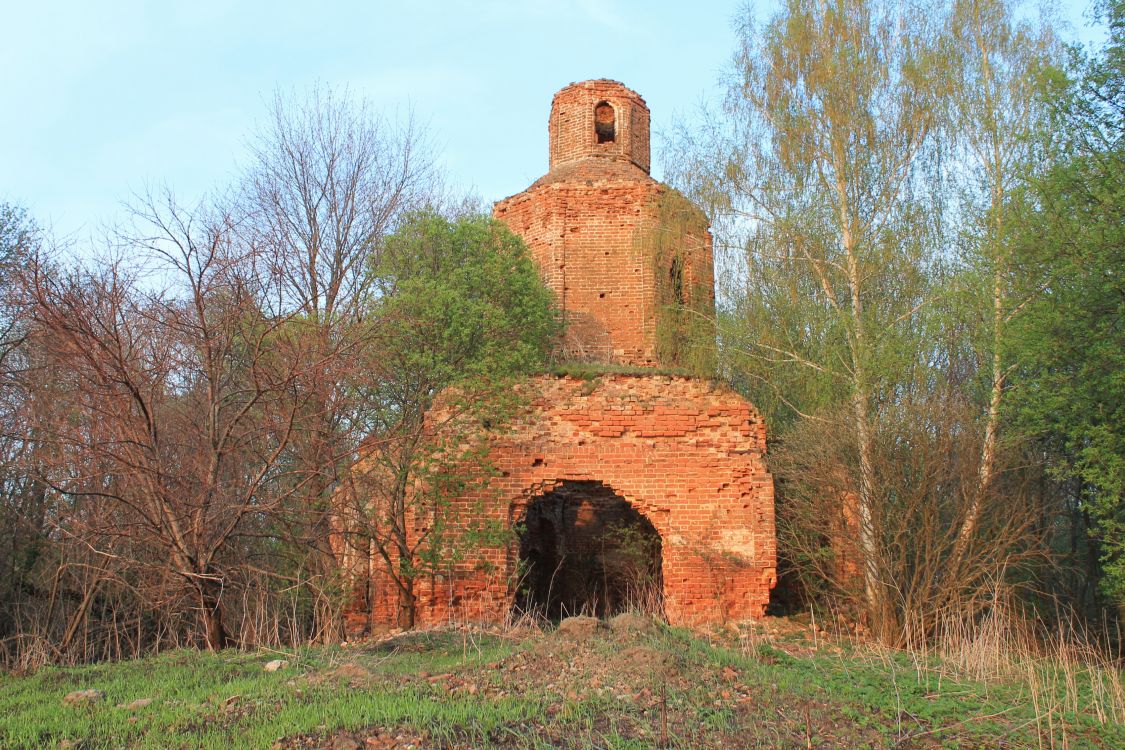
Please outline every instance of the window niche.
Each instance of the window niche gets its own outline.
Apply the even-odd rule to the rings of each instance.
[[[616,114],[612,105],[605,101],[597,103],[594,110],[595,130],[598,144],[615,142],[616,136]]]

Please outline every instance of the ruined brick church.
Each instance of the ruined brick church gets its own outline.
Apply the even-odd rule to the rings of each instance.
[[[496,203],[493,215],[524,239],[567,324],[562,359],[602,364],[596,376],[540,375],[527,384],[532,406],[488,444],[495,475],[485,486],[454,502],[453,514],[482,516],[512,530],[507,542],[482,550],[446,575],[433,575],[418,583],[417,624],[457,619],[498,622],[525,608],[556,616],[579,612],[607,615],[632,606],[659,607],[672,624],[694,625],[762,617],[777,576],[773,482],[765,463],[765,425],[755,408],[732,390],[711,380],[669,374],[659,346],[661,289],[679,304],[714,310],[713,256],[707,217],[694,207],[677,223],[674,252],[655,252],[647,238],[663,230],[662,198],[676,193],[650,177],[650,113],[642,97],[616,81],[594,80],[569,85],[555,95],[549,117],[549,172],[523,192]],[[380,578],[379,565],[351,565],[367,576],[361,616],[372,624],[395,624],[398,607],[396,588]]]

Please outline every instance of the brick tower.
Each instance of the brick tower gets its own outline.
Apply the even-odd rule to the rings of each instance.
[[[649,110],[640,95],[615,81],[597,80],[572,84],[555,94],[549,121],[550,147],[549,172],[524,192],[495,204],[494,215],[524,238],[546,281],[555,293],[567,325],[564,359],[638,366],[672,365],[657,347],[658,319],[662,305],[674,303],[707,310],[713,306],[712,251],[707,219],[698,209],[681,200],[676,216],[677,248],[662,255],[652,252],[657,230],[670,221],[669,189],[650,177]]]
[[[712,380],[668,374],[679,350],[669,345],[667,308],[710,311],[714,304],[711,243],[706,216],[677,193],[649,177],[649,111],[640,95],[612,80],[573,83],[555,95],[551,111],[549,172],[525,191],[495,204],[494,215],[523,237],[547,284],[553,289],[569,327],[562,358],[604,364],[596,378],[541,374],[522,385],[529,406],[510,424],[488,436],[492,479],[453,501],[448,511],[454,527],[466,529],[486,523],[515,532],[492,548],[476,542],[442,573],[418,582],[416,623],[424,624],[456,619],[503,621],[512,611],[533,610],[556,616],[582,611],[605,615],[636,605],[660,609],[673,624],[715,623],[763,616],[776,576],[773,482],[765,463],[765,426],[759,413],[738,394]],[[346,562],[358,574],[357,589],[367,592],[351,619],[368,627],[393,624],[401,602],[372,554]]]

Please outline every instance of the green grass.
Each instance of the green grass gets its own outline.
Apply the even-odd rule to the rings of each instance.
[[[1045,732],[1031,703],[1018,687],[943,680],[940,686],[901,655],[882,659],[774,642],[754,645],[710,643],[683,630],[666,629],[646,637],[611,634],[578,645],[553,634],[512,635],[452,631],[407,635],[386,643],[337,648],[304,649],[288,655],[289,668],[269,674],[261,667],[279,654],[229,651],[218,654],[178,651],[142,660],[77,668],[48,668],[29,676],[0,676],[0,748],[57,747],[65,740],[80,748],[266,748],[287,737],[285,747],[317,747],[342,731],[359,739],[381,731],[413,731],[427,747],[486,748],[596,747],[629,750],[654,747],[666,722],[669,748],[770,747],[1038,747],[1065,746],[1072,749],[1125,747],[1123,727],[1099,725],[1086,715],[1061,715]],[[66,693],[87,687],[106,691],[106,701],[89,707],[63,706]],[[136,710],[117,707],[145,697],[153,704]]]
[[[182,747],[267,747],[281,737],[323,728],[356,728],[372,725],[394,726],[409,721],[431,728],[439,735],[454,728],[472,733],[488,732],[500,724],[528,719],[541,708],[534,700],[484,700],[451,698],[425,686],[389,684],[353,692],[336,680],[313,686],[301,686],[299,677],[326,670],[350,655],[334,649],[304,650],[286,655],[292,666],[275,673],[264,672],[263,664],[279,655],[230,652],[215,654],[182,650],[143,660],[69,669],[47,668],[29,677],[6,677],[0,687],[0,716],[11,717],[0,725],[0,747],[47,748],[67,739],[84,748],[116,747],[155,748]],[[500,643],[490,642],[468,655],[451,642],[431,644],[426,653],[359,655],[389,676],[421,668],[440,669],[502,655]],[[98,687],[108,695],[103,704],[87,707],[65,707],[61,701],[69,691]],[[152,705],[133,711],[117,706],[142,698],[154,698]],[[238,696],[228,709],[223,702]]]

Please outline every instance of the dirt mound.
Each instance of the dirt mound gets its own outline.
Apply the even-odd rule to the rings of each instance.
[[[645,646],[634,646],[621,652],[615,657],[614,661],[633,673],[638,674],[646,673],[662,675],[672,675],[676,670],[676,659],[672,654]]]
[[[575,616],[563,619],[559,624],[556,632],[558,636],[569,638],[573,640],[585,640],[595,635],[599,632],[607,628],[606,624],[597,618],[585,616]]]
[[[609,620],[609,626],[615,634],[625,636],[654,633],[657,629],[657,623],[649,616],[631,612],[625,612],[615,616]]]

